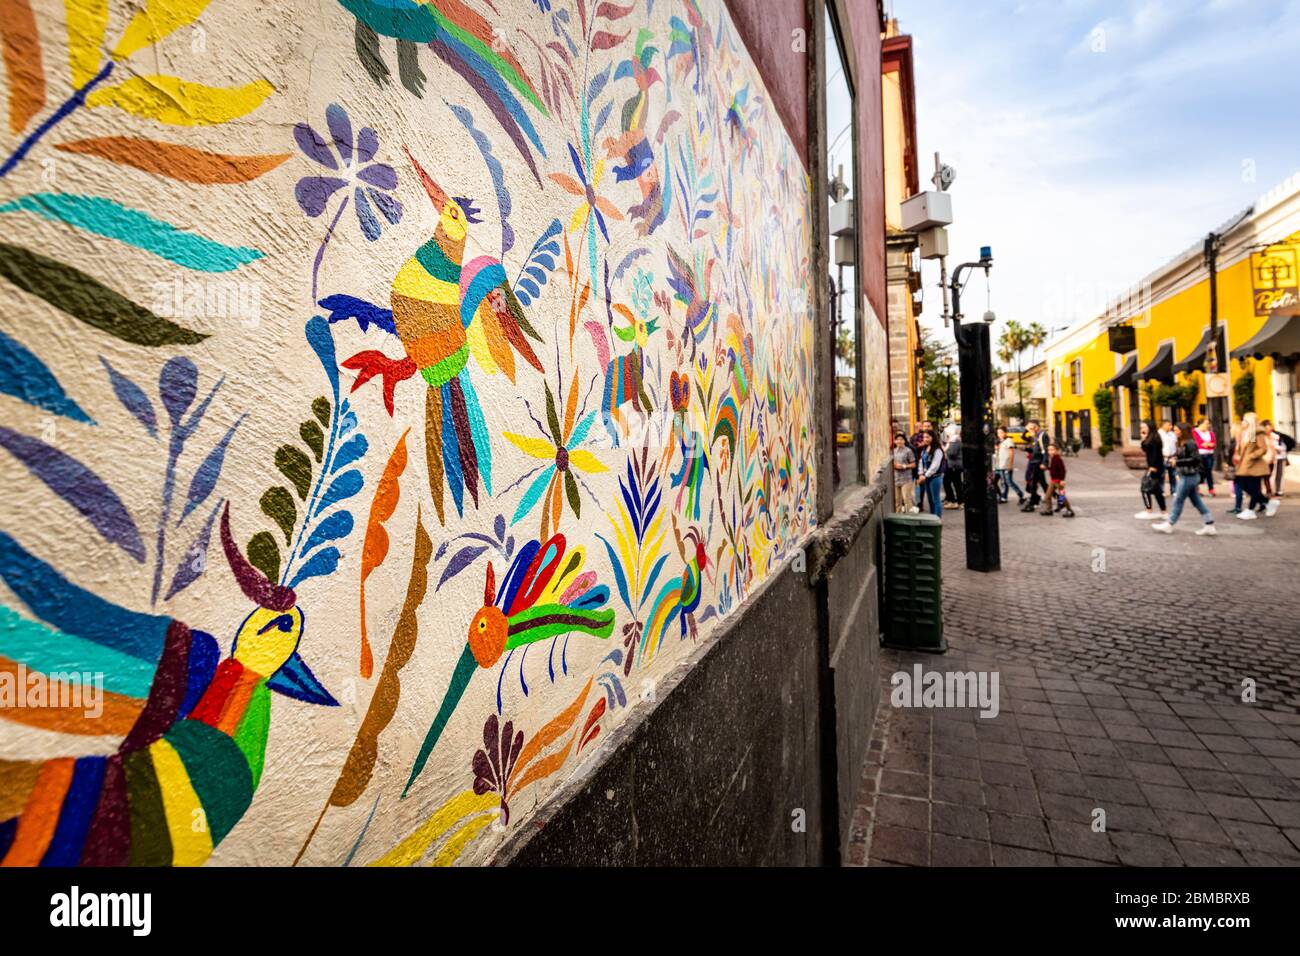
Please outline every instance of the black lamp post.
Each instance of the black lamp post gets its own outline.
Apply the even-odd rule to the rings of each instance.
[[[967,568],[985,573],[1000,570],[1000,543],[996,487],[992,479],[991,468],[994,452],[994,436],[991,424],[992,379],[990,327],[994,317],[991,311],[985,313],[984,321],[963,323],[960,302],[962,273],[971,268],[982,268],[987,276],[993,260],[990,247],[981,247],[979,261],[961,264],[953,273],[951,284],[955,336],[959,355],[963,461],[967,478],[967,492],[964,509],[965,521]]]
[[[946,387],[945,418],[949,417],[953,406],[952,397],[952,370],[953,360],[951,356],[944,356],[942,365],[944,365],[946,374]]]

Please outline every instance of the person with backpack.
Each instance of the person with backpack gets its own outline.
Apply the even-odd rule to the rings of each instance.
[[[1026,472],[1026,487],[1029,497],[1021,507],[1022,511],[1031,512],[1037,509],[1042,500],[1042,493],[1047,491],[1046,469],[1048,458],[1047,450],[1049,439],[1036,419],[1031,419],[1026,426],[1026,436],[1029,442]]]
[[[1189,500],[1202,516],[1204,526],[1195,533],[1199,536],[1215,536],[1217,532],[1212,514],[1200,497],[1199,488],[1204,472],[1200,449],[1194,437],[1192,426],[1181,422],[1177,427],[1177,441],[1175,457],[1175,466],[1178,477],[1178,483],[1168,520],[1152,524],[1153,531],[1170,534],[1180,518],[1185,502]]]
[[[964,501],[964,475],[962,461],[962,448],[960,432],[956,432],[949,437],[944,448],[947,463],[944,475],[944,507],[952,509],[962,508]]]

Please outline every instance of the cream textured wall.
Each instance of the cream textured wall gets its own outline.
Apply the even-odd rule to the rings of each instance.
[[[239,0],[17,0],[5,5],[4,88],[8,118],[0,170],[0,481],[0,857],[19,863],[410,864],[481,861],[644,700],[662,676],[788,557],[815,522],[808,179],[720,0],[620,4],[610,0],[351,0],[260,4]],[[882,458],[888,410],[877,401],[869,458]]]

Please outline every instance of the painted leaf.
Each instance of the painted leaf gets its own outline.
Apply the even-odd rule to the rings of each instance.
[[[173,427],[178,426],[181,418],[192,404],[197,392],[198,369],[193,361],[183,356],[170,358],[164,365],[159,376],[159,393],[165,409]]]
[[[329,426],[332,409],[330,401],[322,395],[313,400],[312,409],[314,415],[323,427]]]
[[[135,137],[119,136],[89,138],[56,144],[55,148],[65,152],[94,156],[121,165],[133,167],[152,174],[186,182],[208,185],[245,183],[266,174],[291,157],[289,153],[261,155],[236,155],[216,153],[181,145]]]
[[[337,568],[341,555],[337,548],[331,546],[318,551],[306,562],[302,565],[289,583],[289,588],[296,589],[300,583],[314,577],[326,576],[334,572]]]
[[[368,441],[364,435],[358,434],[346,442],[334,457],[330,467],[331,474],[337,472],[364,457],[368,450]]]
[[[79,270],[21,247],[0,243],[0,276],[22,290],[42,299],[76,319],[119,339],[143,346],[190,345],[203,341],[207,336],[181,327],[136,304]]]
[[[9,87],[9,130],[15,135],[21,133],[45,104],[46,92],[43,61],[38,30],[29,0],[0,0],[0,46]]]
[[[451,111],[472,137],[491,176],[498,204],[501,227],[501,257],[514,246],[515,236],[509,221],[512,210],[511,196],[506,185],[504,171],[501,163],[493,153],[490,140],[475,126],[472,114],[465,108],[455,105],[450,105]]]
[[[60,450],[37,439],[0,426],[0,444],[22,463],[51,490],[83,515],[105,540],[119,547],[138,562],[145,562],[145,549],[137,526],[117,494],[96,474],[80,462]]]
[[[297,510],[291,492],[282,486],[275,486],[265,491],[260,500],[261,510],[275,522],[284,535],[286,546],[291,545],[294,530],[297,520]]]
[[[392,515],[400,498],[400,477],[406,468],[408,457],[406,443],[409,427],[398,440],[386,464],[378,484],[370,507],[364,539],[359,588],[361,641],[360,674],[368,680],[373,670],[373,656],[368,638],[365,601],[367,577],[382,564],[388,555],[390,540],[384,524]],[[426,585],[428,581],[421,583],[421,598]],[[424,529],[420,527],[417,533],[417,542]],[[423,564],[427,564],[428,557],[427,550]]]
[[[263,531],[256,534],[249,540],[246,550],[248,560],[266,576],[268,580],[275,581],[279,579],[281,558],[278,546],[273,536],[268,532]]]
[[[103,64],[103,51],[109,15],[108,0],[65,0],[65,10],[71,73],[74,86],[82,87],[97,74]]]
[[[89,107],[113,106],[142,119],[150,119],[170,125],[185,126],[218,125],[251,113],[275,90],[266,80],[258,80],[239,87],[219,88],[186,81],[173,76],[159,75],[133,76],[123,83],[93,91],[86,100]]]
[[[215,520],[223,501],[218,500],[195,539],[185,552],[174,574],[163,600],[168,601],[199,578],[206,569],[206,557]]]
[[[204,503],[214,489],[224,463],[224,459],[227,447],[245,416],[241,416],[227,431],[220,441],[209,453],[196,470],[192,478],[187,492],[185,505],[177,523],[178,527],[192,511]]]
[[[157,416],[152,403],[143,389],[132,380],[112,367],[101,355],[100,359],[108,375],[116,397],[126,410],[132,414],[152,437],[157,438]]]
[[[27,212],[51,221],[61,222],[86,232],[122,242],[192,270],[213,273],[230,271],[264,256],[254,248],[229,246],[198,234],[186,231],[141,211],[132,209],[106,198],[63,193],[36,193],[19,197],[0,206],[0,214]]]
[[[66,392],[50,370],[39,358],[19,342],[0,329],[0,393],[9,394],[30,405],[58,415],[89,424],[95,423]]]
[[[440,578],[435,590],[439,590],[444,583],[461,572],[486,551],[486,546],[468,546],[456,552],[448,562]]]
[[[144,47],[154,45],[174,31],[195,21],[211,0],[147,0],[143,7],[137,10],[118,43],[112,54],[115,59],[125,59]]]
[[[549,745],[567,733],[576,721],[593,684],[590,679],[572,704],[541,728],[535,736],[529,740],[509,776],[508,790],[512,795],[528,784],[555,772],[567,757],[568,752],[573,743],[572,738],[563,750],[548,757],[526,772],[524,768],[538,756]],[[514,778],[523,772],[519,779]]]
[[[310,490],[313,471],[311,463],[306,454],[293,445],[286,444],[279,447],[275,454],[275,463],[277,468],[293,485],[301,500],[305,500]]]
[[[339,394],[339,373],[332,333],[329,323],[321,316],[315,316],[305,325],[305,335],[316,354],[331,382],[332,390],[336,400]],[[322,397],[313,402],[313,410],[319,419],[322,411],[316,406],[319,402],[326,401],[326,411],[328,411],[328,402]],[[328,413],[322,422],[323,426],[328,425]]]
[[[324,452],[324,436],[320,426],[313,420],[308,420],[300,423],[299,434],[303,441],[313,453],[317,462],[320,462]]]
[[[610,49],[616,47],[626,39],[630,32],[626,32],[621,35],[616,35],[606,31],[597,31],[593,36],[591,41],[590,48],[594,50]]]
[[[318,524],[308,538],[302,549],[302,554],[307,554],[326,542],[347,537],[352,532],[354,525],[354,520],[350,512],[343,509],[330,515]]]
[[[342,474],[335,478],[314,509],[313,514],[319,514],[336,504],[349,498],[360,492],[363,486],[363,478],[360,470],[354,469]]]

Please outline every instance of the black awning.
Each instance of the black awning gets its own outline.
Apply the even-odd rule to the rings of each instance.
[[[1140,381],[1153,379],[1169,384],[1173,384],[1173,374],[1172,343],[1166,342],[1161,345],[1151,362],[1137,372],[1134,377]]]
[[[1252,357],[1258,359],[1268,356],[1285,360],[1295,360],[1300,357],[1300,315],[1278,315],[1270,318],[1256,335],[1231,352],[1231,357],[1238,359]]]
[[[1172,368],[1175,373],[1188,373],[1204,370],[1206,358],[1210,341],[1210,331],[1207,325],[1201,338],[1191,352],[1180,361],[1174,363]],[[1225,352],[1224,350],[1223,325],[1218,326],[1219,338],[1218,356],[1220,363],[1224,361]]]
[[[1116,375],[1104,383],[1104,387],[1110,388],[1127,387],[1132,387],[1134,383],[1134,375],[1137,363],[1137,354],[1130,355]]]

